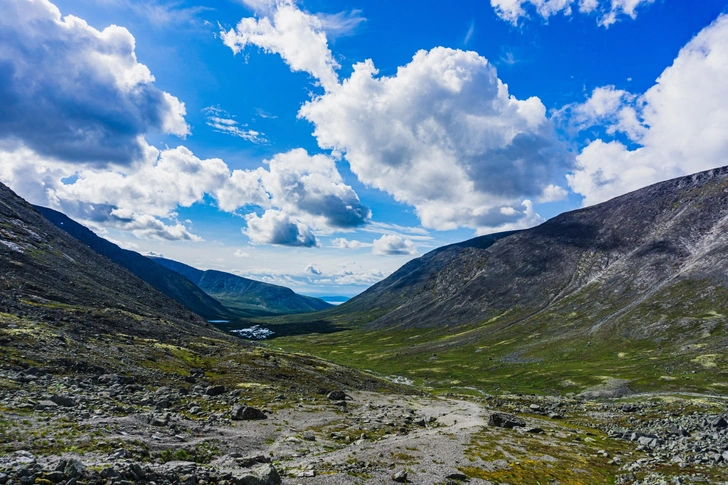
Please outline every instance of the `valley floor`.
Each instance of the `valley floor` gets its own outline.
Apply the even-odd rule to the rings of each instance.
[[[596,402],[555,397],[517,396],[433,396],[417,393],[347,391],[345,400],[335,394],[281,393],[278,389],[250,384],[230,390],[202,380],[188,389],[183,387],[141,385],[118,375],[55,376],[33,368],[21,372],[3,371],[0,376],[0,483],[100,483],[110,484],[143,483],[332,484],[392,483],[439,484],[601,484],[728,483],[728,423],[722,418],[727,412],[724,401],[709,398],[666,396]],[[253,403],[263,410],[267,419],[233,420],[235,407]],[[509,413],[513,428],[495,426],[488,422],[497,413]]]

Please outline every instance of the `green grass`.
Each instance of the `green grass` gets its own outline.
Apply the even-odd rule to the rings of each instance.
[[[686,391],[723,393],[728,387],[728,355],[714,344],[722,339],[722,326],[717,326],[709,333],[705,333],[706,323],[716,318],[715,313],[705,310],[700,316],[687,319],[679,326],[667,328],[662,339],[641,338],[621,329],[605,328],[592,335],[583,331],[583,317],[577,314],[543,314],[538,320],[504,328],[498,318],[482,324],[452,328],[400,329],[369,331],[359,328],[347,328],[337,321],[329,324],[340,327],[338,332],[283,335],[272,339],[267,344],[289,351],[309,353],[340,364],[386,376],[402,376],[420,386],[448,390],[472,387],[486,393],[511,392],[546,394],[578,393],[591,386],[602,384],[607,377],[630,380],[630,387],[637,391]],[[266,325],[274,331],[288,322]]]

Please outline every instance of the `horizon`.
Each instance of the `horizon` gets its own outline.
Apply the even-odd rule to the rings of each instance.
[[[354,297],[409,261],[441,246],[492,233],[532,227],[565,212],[596,204],[657,182],[722,166],[728,152],[725,129],[728,124],[728,3],[640,0],[629,3],[617,0],[568,1],[559,6],[536,0],[457,2],[444,8],[433,2],[365,2],[229,0],[212,9],[189,2],[92,2],[88,0],[8,0],[10,13],[0,20],[0,34],[17,41],[0,45],[0,59],[14,75],[0,77],[0,180],[29,202],[58,210],[123,248],[288,287],[303,295]]]

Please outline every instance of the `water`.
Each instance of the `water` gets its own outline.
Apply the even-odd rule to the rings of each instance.
[[[229,332],[239,336],[243,338],[259,340],[263,340],[269,337],[275,333],[267,328],[263,328],[257,325],[247,328],[232,330]]]

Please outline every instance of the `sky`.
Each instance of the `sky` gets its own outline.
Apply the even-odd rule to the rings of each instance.
[[[32,203],[57,209],[125,248],[290,287],[303,294],[353,296],[392,273],[403,264],[439,246],[494,232],[532,227],[560,213],[594,204],[653,183],[727,164],[728,153],[728,0],[452,0],[446,3],[427,0],[220,0],[202,3],[183,0],[0,0],[0,180]]]

